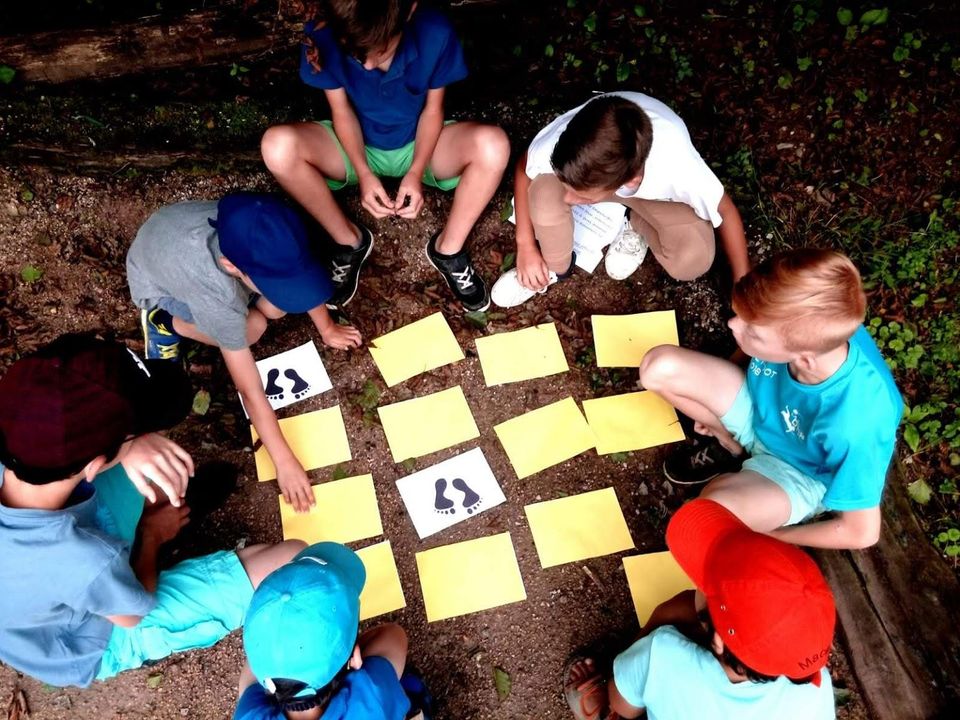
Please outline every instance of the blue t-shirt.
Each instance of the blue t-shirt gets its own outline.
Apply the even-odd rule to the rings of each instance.
[[[875,507],[879,504],[887,470],[895,447],[896,433],[903,411],[903,403],[890,371],[865,328],[861,326],[849,340],[848,358],[830,378],[816,385],[801,384],[793,378],[786,364],[767,362],[752,358],[746,374],[746,383],[753,405],[753,421],[756,437],[769,452],[822,483],[827,488],[822,503],[829,510],[850,511]]]
[[[377,69],[365,70],[361,62],[345,53],[330,29],[311,22],[305,26],[305,34],[318,50],[320,70],[312,66],[306,57],[310,47],[305,46],[302,54],[300,76],[306,84],[321,89],[344,88],[354,107],[361,126],[365,144],[384,150],[401,148],[414,140],[418,121],[425,104],[428,90],[441,88],[468,76],[461,46],[449,21],[437,11],[427,8],[417,9],[405,26],[395,55],[386,73]]]
[[[98,518],[103,516],[94,487],[84,482],[77,487],[68,507],[60,510],[17,509],[0,505],[0,599],[0,660],[48,684],[86,686],[93,682],[114,627],[106,615],[147,615],[156,602],[138,581],[130,565],[129,544],[104,532],[99,526]],[[4,468],[0,464],[0,487]]]
[[[769,683],[732,682],[715,656],[709,651],[687,638],[673,626],[664,626],[638,641],[615,658],[613,669],[614,679],[617,689],[626,701],[637,708],[646,708],[648,720],[726,720],[730,718],[741,720],[831,720],[835,718],[834,697],[830,675],[825,668],[821,670],[821,686],[808,683],[798,685],[783,676]]]
[[[383,657],[364,657],[362,667],[347,674],[340,690],[331,699],[320,720],[403,720],[410,708],[410,703],[398,679],[393,665]],[[234,720],[283,720],[285,716],[273,699],[258,682],[243,691],[234,714]]]

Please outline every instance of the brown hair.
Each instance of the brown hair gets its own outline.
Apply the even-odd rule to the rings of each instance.
[[[614,190],[641,174],[652,144],[653,132],[650,119],[640,107],[631,101],[616,95],[606,95],[590,101],[574,115],[557,141],[551,156],[551,163],[558,178],[575,190]]]
[[[344,51],[360,60],[364,61],[369,53],[385,48],[391,39],[402,32],[414,4],[415,0],[322,0],[319,4],[319,20],[326,22]]]
[[[783,252],[759,264],[735,284],[732,300],[733,311],[748,323],[762,325],[777,325],[787,348],[796,351],[826,352],[840,346],[852,336],[865,317],[866,301],[859,272],[848,257],[832,250],[805,248]]]

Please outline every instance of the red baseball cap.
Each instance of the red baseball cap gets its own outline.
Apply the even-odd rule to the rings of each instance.
[[[38,485],[63,479],[80,471],[90,461],[101,455],[113,456],[128,437],[169,428],[184,418],[190,407],[192,394],[189,379],[176,363],[161,360],[143,361],[121,343],[105,341],[92,335],[71,334],[62,336],[36,352],[15,362],[0,380],[0,463],[10,468],[23,481]]]
[[[836,614],[833,595],[818,567],[810,557],[797,547],[752,530],[724,507],[710,500],[696,499],[683,506],[672,518],[666,532],[667,545],[679,564],[704,595],[713,625],[727,647],[749,668],[761,674],[772,676],[784,675],[797,680],[810,679],[819,685],[819,671],[826,665],[833,640]]]

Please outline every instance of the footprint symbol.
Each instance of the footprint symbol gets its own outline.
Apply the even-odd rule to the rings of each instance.
[[[268,371],[267,379],[267,383],[265,387],[265,393],[269,401],[270,400],[282,400],[284,395],[284,390],[276,382],[280,373],[279,369],[273,368]]]
[[[462,504],[468,514],[472,514],[480,504],[482,499],[473,489],[471,489],[463,479],[457,478],[452,481],[452,486],[464,494]]]
[[[436,493],[435,502],[435,510],[438,514],[445,515],[451,515],[455,513],[454,502],[445,496],[445,492],[447,487],[447,481],[441,478],[436,481],[435,486]]]
[[[294,394],[295,399],[299,399],[305,396],[307,392],[309,392],[311,386],[299,376],[295,369],[290,369],[285,370],[284,375],[294,383],[290,391]]]

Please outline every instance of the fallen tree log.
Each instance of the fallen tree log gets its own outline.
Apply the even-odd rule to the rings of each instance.
[[[38,165],[81,172],[119,172],[128,168],[140,170],[164,170],[192,167],[212,172],[221,170],[225,167],[259,169],[263,164],[259,150],[233,150],[227,153],[204,150],[152,150],[132,147],[103,150],[93,147],[79,147],[69,148],[29,143],[16,143],[0,149],[0,161],[22,165]]]
[[[896,462],[891,470],[883,504],[883,527],[879,543],[866,551],[817,552],[817,558],[835,592],[842,637],[851,669],[863,692],[863,698],[874,720],[924,720],[959,717],[960,701],[960,582],[929,542],[915,516],[906,493],[902,468]]]

